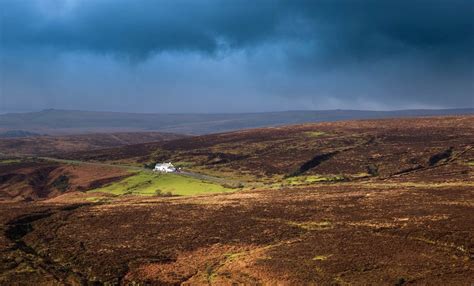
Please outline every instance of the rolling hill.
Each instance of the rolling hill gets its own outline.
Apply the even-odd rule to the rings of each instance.
[[[464,109],[416,110],[382,111],[340,110],[302,111],[290,111],[254,113],[216,114],[149,114],[87,111],[67,110],[56,110],[52,109],[28,113],[14,113],[0,115],[0,130],[21,130],[46,134],[66,134],[116,132],[157,131],[185,134],[207,134],[242,129],[313,122],[384,118],[406,117],[474,114],[474,108]]]
[[[188,136],[170,133],[160,132],[137,132],[129,133],[124,132],[120,133],[98,133],[74,135],[54,136],[32,136],[17,138],[0,138],[0,154],[15,155],[52,155],[66,152],[94,150],[140,143],[153,142],[182,138]]]
[[[314,180],[318,181],[341,180],[376,177],[389,177],[423,171],[427,177],[432,176],[442,180],[443,175],[430,172],[431,168],[446,161],[453,162],[445,171],[457,169],[460,176],[467,180],[470,179],[468,162],[474,161],[474,116],[457,116],[453,117],[440,117],[329,122],[254,129],[192,137],[169,141],[125,146],[88,152],[76,152],[63,155],[68,159],[103,161],[142,166],[146,164],[165,161],[171,161],[189,170],[206,174],[252,181],[278,181],[293,177],[297,180]]]

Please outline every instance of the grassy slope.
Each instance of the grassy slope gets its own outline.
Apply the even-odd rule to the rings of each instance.
[[[127,194],[144,195],[155,195],[158,189],[163,194],[170,193],[174,195],[195,195],[209,193],[216,193],[232,191],[232,189],[226,188],[218,184],[207,182],[193,178],[175,174],[156,174],[141,172],[139,172],[135,175],[127,178],[123,180],[98,189],[93,190],[90,192],[104,192],[119,195]]]

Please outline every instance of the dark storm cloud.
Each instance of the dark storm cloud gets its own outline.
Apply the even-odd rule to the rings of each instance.
[[[298,40],[314,42],[314,48],[327,57],[338,56],[361,58],[397,53],[407,49],[423,50],[429,52],[448,52],[446,56],[462,55],[472,57],[474,33],[473,24],[474,5],[472,0],[379,1],[375,0],[361,1],[354,0],[290,1],[243,0],[221,1],[138,1],[122,0],[70,1],[72,7],[69,12],[60,1],[38,1],[14,0],[3,0],[1,4],[2,16],[2,45],[6,48],[28,47],[32,48],[47,47],[63,50],[83,50],[101,53],[115,53],[141,57],[155,52],[170,51],[197,51],[214,54],[218,49],[233,48],[237,49],[274,41]],[[55,10],[66,10],[60,15]]]
[[[59,16],[50,10],[61,8],[50,3],[49,7],[39,5],[33,6],[31,1],[3,0],[2,5],[2,43],[5,48],[46,47],[62,50],[82,50],[101,53],[114,53],[137,57],[145,56],[154,52],[171,51],[197,51],[205,53],[213,53],[224,45],[238,48],[260,42],[270,35],[278,24],[278,10],[274,9],[270,1],[263,1],[256,5],[249,1],[140,1],[118,0],[78,1],[72,9]]]
[[[329,44],[331,48],[356,56],[372,56],[385,53],[395,53],[403,49],[419,49],[423,50],[451,48],[460,48],[460,50],[452,50],[453,53],[465,53],[472,48],[474,36],[474,24],[472,17],[474,10],[474,2],[467,0],[443,1],[445,0],[381,1],[372,0],[364,1],[352,1],[305,1],[306,6],[302,11],[303,15],[312,22],[315,28],[314,36],[323,35],[323,42]],[[295,11],[301,6],[292,1]]]
[[[141,1],[129,0],[0,0],[0,59],[3,105],[18,108],[26,102],[46,102],[45,107],[76,107],[91,109],[102,108],[103,99],[121,95],[124,100],[110,102],[112,109],[141,108],[133,98],[138,92],[143,100],[160,103],[166,97],[166,107],[159,110],[192,111],[196,104],[202,104],[200,111],[231,110],[227,103],[239,98],[232,106],[240,110],[288,109],[295,108],[349,108],[451,107],[473,105],[474,39],[474,1],[470,0],[306,0],[232,0],[228,1],[210,0]],[[125,67],[130,59],[142,66]],[[196,103],[189,107],[182,107],[183,100]],[[111,80],[96,80],[107,73]]]

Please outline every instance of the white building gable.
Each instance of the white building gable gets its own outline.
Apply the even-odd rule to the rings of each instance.
[[[176,168],[170,163],[157,163],[155,166],[154,171],[161,172],[169,173],[171,172],[175,172],[176,170]]]

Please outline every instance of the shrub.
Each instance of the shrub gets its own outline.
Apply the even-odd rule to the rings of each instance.
[[[401,286],[405,284],[406,284],[407,280],[406,282],[405,278],[401,277],[400,278],[399,277],[395,283],[396,286]]]
[[[165,192],[161,191],[163,190],[158,189],[155,192],[155,196],[164,197],[170,197],[174,195],[169,191]]]
[[[432,166],[436,165],[436,164],[442,160],[447,159],[449,159],[452,155],[453,147],[450,147],[450,148],[440,153],[438,153],[430,157],[429,161],[429,165]]]
[[[146,163],[142,166],[144,166],[144,168],[149,169],[154,169],[154,168],[156,164],[154,163]]]
[[[53,187],[56,188],[62,192],[64,192],[68,189],[69,185],[69,177],[65,175],[62,175],[58,177],[52,184]]]
[[[379,175],[379,171],[377,166],[373,164],[371,164],[367,166],[367,173],[371,175],[372,176],[377,176]]]

